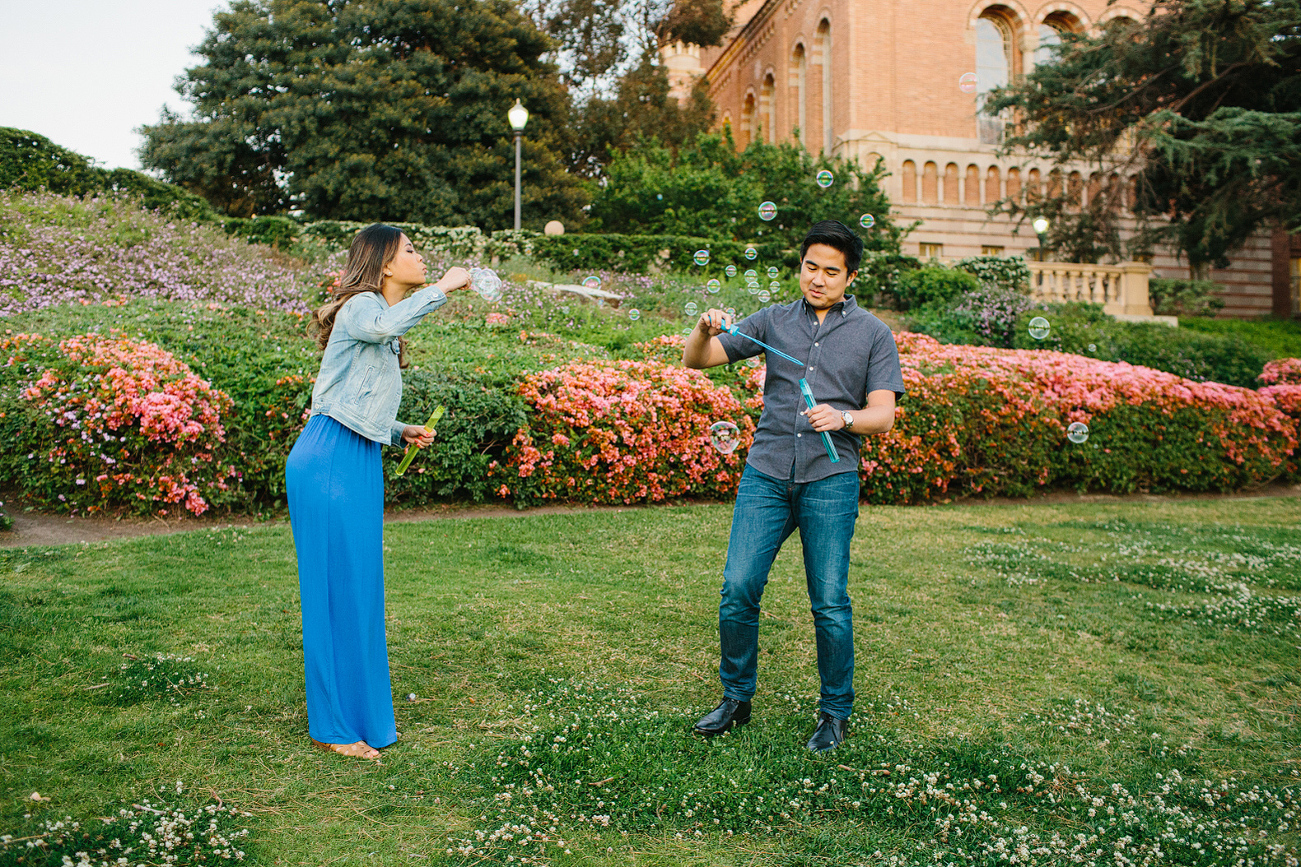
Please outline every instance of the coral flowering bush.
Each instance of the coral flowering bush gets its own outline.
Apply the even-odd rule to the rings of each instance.
[[[1258,377],[1258,381],[1263,385],[1301,385],[1301,358],[1282,358],[1265,364],[1263,371]]]
[[[0,339],[0,359],[5,367],[2,423],[7,455],[3,474],[34,501],[54,508],[91,512],[114,507],[163,514],[178,506],[198,515],[208,509],[212,498],[227,490],[236,468],[217,459],[216,451],[225,438],[221,415],[231,409],[232,401],[159,346],[116,334],[109,336],[92,333],[68,337],[56,343],[38,334],[17,334]]]
[[[946,493],[1008,494],[1022,497],[1037,488],[1066,486],[1116,492],[1144,490],[1229,490],[1294,474],[1298,421],[1290,408],[1291,393],[1277,395],[1213,383],[1199,383],[1151,369],[1054,352],[1023,350],[1015,351],[941,344],[929,337],[906,333],[896,335],[908,394],[889,433],[866,441],[863,453],[864,497],[877,502],[915,502]],[[1083,444],[1068,441],[1065,428],[1074,421],[1089,425],[1089,437]]]
[[[734,494],[743,465],[743,455],[753,437],[754,424],[730,389],[716,386],[701,372],[654,361],[599,361],[572,363],[526,376],[519,392],[532,411],[529,427],[519,429],[501,464],[494,463],[491,470],[504,478],[497,494],[513,497],[518,505],[548,499],[609,503],[660,501],[677,496],[724,497]],[[720,420],[733,420],[741,431],[742,448],[729,456],[717,452],[710,443],[709,425]]]

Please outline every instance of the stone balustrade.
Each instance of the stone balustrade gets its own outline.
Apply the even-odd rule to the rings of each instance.
[[[1085,302],[1102,304],[1106,313],[1119,317],[1153,317],[1149,296],[1149,280],[1151,265],[1141,262],[1127,262],[1116,265],[1102,265],[1075,263],[1031,261],[1027,263],[1031,272],[1031,287],[1033,298],[1048,302]]]

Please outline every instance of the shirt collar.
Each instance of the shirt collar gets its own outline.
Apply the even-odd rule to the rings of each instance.
[[[855,296],[846,294],[840,303],[839,301],[828,310],[828,315],[838,312],[843,319],[845,317],[857,307]],[[816,316],[816,311],[807,301],[807,299],[800,298],[804,311],[810,315]]]

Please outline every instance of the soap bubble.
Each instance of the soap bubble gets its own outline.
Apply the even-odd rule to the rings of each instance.
[[[738,426],[729,421],[718,421],[709,427],[712,446],[723,454],[731,454],[740,443],[740,432]]]
[[[681,333],[683,337],[689,337],[693,332],[693,328],[684,328]]]
[[[415,693],[407,693],[406,699],[410,702],[414,702],[418,699]]]
[[[1042,340],[1046,338],[1050,331],[1049,321],[1042,317],[1034,317],[1029,324],[1029,333],[1032,338],[1038,340]]]
[[[710,260],[710,252],[706,249],[702,249],[695,252],[694,256],[694,260],[697,265],[702,266],[707,265]]]
[[[640,316],[640,311],[635,308],[631,308],[628,313],[630,320],[635,321],[639,320]]]
[[[762,363],[758,357],[751,357],[746,360],[746,366],[753,368],[758,368]]]
[[[737,269],[735,265],[730,264],[725,268],[725,273],[728,278],[734,278],[738,273]]]
[[[774,202],[769,201],[765,201],[758,207],[758,214],[760,218],[765,221],[771,221],[777,216],[777,208]]]
[[[723,284],[714,279],[705,284],[705,289],[712,295],[719,290],[723,288]]]
[[[859,223],[862,228],[869,229],[875,225],[875,217],[871,214],[863,214],[860,218]]]
[[[658,201],[663,199],[663,197],[662,193],[657,193],[656,197]]]
[[[745,256],[747,260],[754,260],[758,256],[757,249],[753,246],[748,246],[745,251]]]
[[[976,92],[977,88],[977,75],[973,72],[968,72],[959,77],[959,89],[964,93],[971,94]]]
[[[688,301],[684,307],[684,311],[687,316],[696,316],[699,309],[697,303],[694,301]]]
[[[582,280],[582,284],[586,289],[593,290],[601,289],[602,282],[601,278],[595,275],[591,275]]]
[[[756,270],[752,269],[748,269],[743,275],[748,279],[752,279],[757,278],[758,275]]]
[[[1089,429],[1086,423],[1080,422],[1072,422],[1067,429],[1067,437],[1069,441],[1075,444],[1081,444],[1087,441],[1089,434]]]
[[[818,172],[816,176],[816,181],[819,187],[825,189],[830,187],[834,182],[834,174],[830,171],[825,169]]]
[[[767,303],[771,300],[771,295],[769,290],[762,290],[756,294],[760,302]]]
[[[753,295],[758,293],[760,290],[760,285],[756,282],[751,282],[748,286],[748,292]]]
[[[502,295],[502,281],[492,269],[473,268],[470,274],[470,288],[490,303],[500,299]]]
[[[725,313],[730,316],[735,317],[736,313],[736,309],[733,307],[729,307],[725,309]]]
[[[1096,346],[1097,345],[1090,343],[1087,348],[1090,353],[1092,353],[1096,352]]]
[[[775,266],[770,266],[767,270],[767,276],[771,279],[776,279],[779,273],[779,269]]]

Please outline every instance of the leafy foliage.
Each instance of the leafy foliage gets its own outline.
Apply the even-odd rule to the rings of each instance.
[[[865,241],[865,251],[898,254],[902,230],[889,219],[890,203],[878,185],[886,170],[880,164],[869,169],[839,158],[811,155],[798,145],[752,142],[742,153],[737,153],[728,128],[722,133],[702,134],[676,152],[652,139],[615,158],[608,168],[608,179],[592,203],[593,224],[604,231],[631,233],[697,235],[747,242],[774,243],[797,249],[811,225],[820,219],[838,219],[855,229]],[[760,220],[758,206],[771,200],[779,209],[775,221]],[[823,169],[833,171],[836,182],[828,189],[820,188],[814,178]],[[858,228],[862,214],[872,214],[876,222],[872,229]]]
[[[1301,229],[1301,4],[1296,0],[1158,0],[1138,27],[1115,22],[1097,35],[1065,34],[1054,62],[1041,65],[1022,80],[996,92],[985,108],[990,114],[1012,110],[1025,121],[1021,131],[1004,141],[1005,148],[1051,155],[1058,164],[1085,160],[1115,177],[1087,209],[1072,207],[1073,192],[1059,184],[1055,194],[1037,202],[1003,202],[1015,214],[1042,212],[1054,218],[1048,246],[1066,250],[1073,261],[1096,261],[1101,255],[1120,257],[1167,242],[1185,255],[1196,274],[1209,264],[1220,264],[1253,233],[1274,223]],[[1125,250],[1119,229],[1127,195],[1142,230]]]
[[[1020,319],[1026,311],[1042,311],[1045,307],[1024,293],[989,284],[978,286],[954,298],[942,298],[911,310],[908,318],[909,326],[914,330],[934,337],[944,343],[953,343],[1010,348]]]
[[[492,228],[509,226],[513,215],[513,141],[505,111],[518,96],[531,112],[523,153],[525,211],[538,229],[547,218],[578,219],[584,199],[578,180],[567,175],[557,156],[568,104],[553,67],[540,59],[552,42],[507,0],[348,0],[324,5],[288,0],[249,0],[217,13],[213,29],[197,50],[205,62],[189,70],[178,90],[194,106],[195,120],[185,120],[165,112],[158,125],[146,126],[142,161],[236,217],[281,213],[295,206],[311,217],[354,220],[393,219],[447,225],[467,223]]]
[[[1026,293],[1030,292],[1031,272],[1024,259],[1018,256],[979,256],[963,258],[954,263],[953,268],[974,275],[982,284],[991,284],[1006,290]]]
[[[1120,361],[1164,371],[1195,381],[1217,382],[1252,389],[1270,354],[1234,336],[1205,334],[1155,323],[1121,322],[1107,315],[1095,304],[1050,304],[1045,312],[1027,311],[1022,313],[1010,335],[1011,345],[1019,348],[1050,349],[1073,353],[1107,361]],[[1036,340],[1029,334],[1028,321],[1033,315],[1041,315],[1049,320],[1051,331],[1044,340]]]
[[[909,310],[932,304],[947,304],[963,294],[979,290],[982,286],[978,279],[970,273],[938,266],[928,266],[905,272],[892,288],[892,299],[897,309]]]
[[[33,192],[42,190],[57,194],[82,196],[100,194],[117,194],[134,199],[150,210],[162,210],[175,217],[190,220],[212,220],[216,215],[204,199],[176,185],[161,182],[142,173],[126,169],[105,169],[94,165],[90,159],[53,143],[49,139],[29,131],[0,127],[0,189]]]

